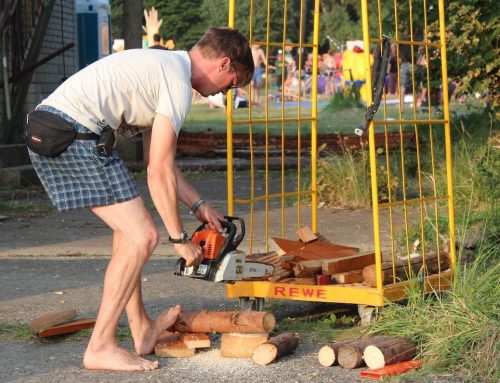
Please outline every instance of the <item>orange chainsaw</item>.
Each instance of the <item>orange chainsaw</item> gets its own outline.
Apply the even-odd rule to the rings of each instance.
[[[274,267],[267,264],[247,261],[245,253],[236,249],[242,241],[245,233],[245,227],[243,219],[239,217],[224,216],[225,220],[220,222],[225,232],[221,233],[205,228],[204,224],[200,225],[192,235],[191,241],[201,247],[203,252],[203,260],[198,266],[185,267],[185,259],[181,258],[176,262],[174,274],[176,275],[209,280],[215,282],[233,282],[251,278],[270,276],[274,271]],[[235,221],[239,223],[239,232],[236,224]]]

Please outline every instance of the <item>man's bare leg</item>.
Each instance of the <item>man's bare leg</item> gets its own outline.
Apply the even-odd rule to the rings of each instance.
[[[146,355],[152,353],[155,345],[161,333],[173,326],[181,310],[181,306],[177,305],[166,310],[155,320],[151,320],[147,315],[143,303],[140,278],[139,278],[135,289],[126,307],[126,311],[133,339],[134,339],[135,349],[138,355]]]
[[[158,235],[151,217],[144,206],[142,199],[139,197],[132,200],[113,205],[95,208],[91,210],[113,229],[116,237],[113,246],[113,253],[105,275],[102,299],[96,323],[84,357],[84,366],[89,369],[124,370],[152,370],[158,368],[158,362],[147,360],[118,347],[115,334],[120,316],[137,286],[136,282],[140,276],[143,267],[157,243]]]

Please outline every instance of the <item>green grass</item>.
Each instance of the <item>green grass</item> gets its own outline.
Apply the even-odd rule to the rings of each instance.
[[[408,290],[409,299],[407,305],[388,304],[382,311],[381,318],[367,330],[372,334],[384,334],[408,338],[415,342],[418,346],[419,353],[418,357],[424,360],[424,372],[452,372],[472,382],[498,382],[500,378],[498,363],[500,359],[500,288],[500,262],[498,258],[500,248],[498,244],[492,246],[485,244],[474,262],[456,268],[452,290],[441,295],[422,296],[420,287],[416,285]]]
[[[335,103],[332,103],[332,107],[318,107],[317,134],[330,134],[334,133],[345,134],[353,134],[354,130],[364,121],[364,108],[360,108],[350,104],[346,104],[339,108],[335,107]],[[191,132],[203,132],[210,131],[220,133],[226,132],[226,114],[220,109],[211,110],[207,104],[193,104],[182,129]],[[243,121],[250,119],[255,120],[263,119],[267,116],[271,118],[283,118],[311,117],[312,107],[301,107],[300,112],[296,106],[282,108],[271,103],[268,109],[262,107],[242,108],[236,109],[233,113],[233,119]],[[296,135],[300,126],[302,136],[310,133],[310,121],[304,121],[300,125],[296,122],[288,122],[283,125],[279,123],[254,123],[252,129],[254,134],[264,134],[267,130],[270,135],[281,135],[282,127],[286,135]],[[382,104],[374,119],[381,119],[385,117],[399,120],[399,110],[397,106],[388,106],[384,112]],[[234,124],[233,129],[234,133],[249,133],[249,124]],[[406,107],[403,111],[403,118],[408,119],[415,118],[413,108]],[[416,114],[416,119],[427,119],[429,114],[419,110]],[[330,99],[323,96],[318,102],[330,102]],[[390,127],[390,130],[399,130],[399,127]],[[405,130],[412,130],[411,126],[405,126]],[[434,109],[434,114],[439,113]],[[377,126],[377,130],[383,129]]]

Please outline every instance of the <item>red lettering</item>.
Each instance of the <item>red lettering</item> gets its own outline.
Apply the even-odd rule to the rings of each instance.
[[[297,297],[299,292],[299,289],[297,288],[290,288],[289,291],[290,297]]]
[[[281,287],[275,286],[275,288],[274,295],[276,296],[280,295],[284,297],[285,295],[285,287]]]
[[[326,290],[322,289],[317,289],[317,298],[320,299],[325,299],[326,297]]]
[[[309,288],[305,288],[304,290],[303,288],[303,293],[304,297],[313,297],[314,291],[314,289]]]

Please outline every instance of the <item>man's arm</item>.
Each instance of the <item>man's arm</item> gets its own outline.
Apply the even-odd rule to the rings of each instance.
[[[150,193],[156,208],[162,219],[169,234],[173,238],[180,238],[183,228],[182,223],[178,209],[178,193],[177,170],[175,162],[175,158],[177,138],[171,122],[168,118],[160,114],[156,114],[151,132],[144,134],[143,138],[145,146],[149,148],[145,157],[147,164],[147,176]],[[186,265],[197,264],[201,261],[202,257],[201,247],[189,242],[185,244],[175,244],[174,247],[176,252],[182,257],[186,259]]]

